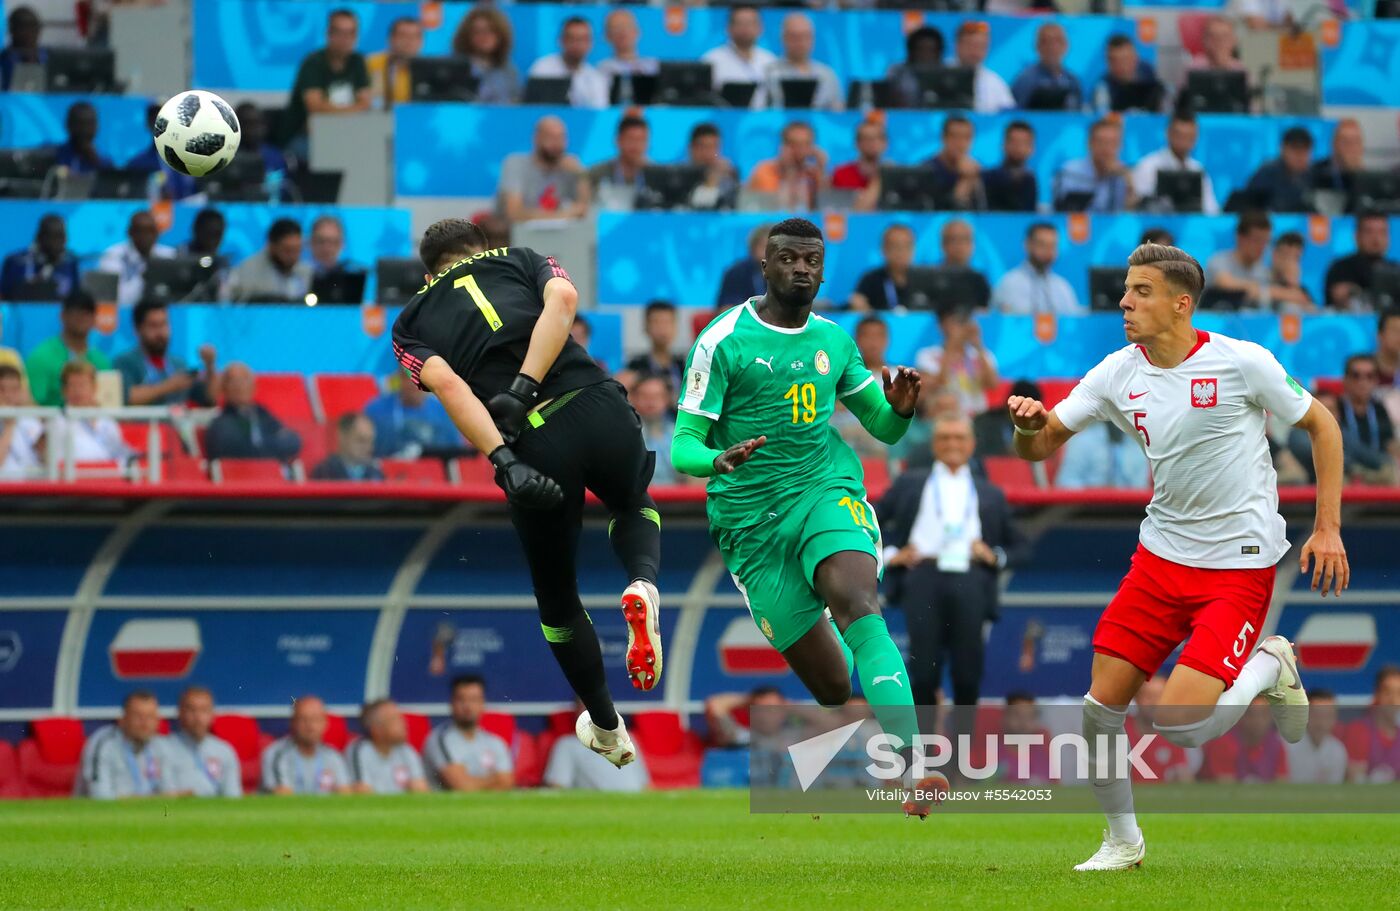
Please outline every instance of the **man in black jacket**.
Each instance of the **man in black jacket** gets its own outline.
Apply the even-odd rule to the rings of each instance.
[[[224,409],[209,425],[205,442],[206,454],[210,459],[229,458],[258,458],[288,461],[296,457],[302,447],[300,437],[254,400],[256,381],[251,369],[241,363],[232,363],[225,369],[222,386],[225,399]]]
[[[961,416],[938,419],[932,441],[935,467],[907,472],[895,481],[878,508],[885,547],[887,600],[904,611],[910,640],[909,674],[916,705],[933,705],[946,659],[951,665],[953,701],[958,706],[976,706],[983,670],[984,624],[998,617],[998,572],[1019,561],[1026,547],[1001,489],[972,475],[969,464],[975,447],[971,422]]]

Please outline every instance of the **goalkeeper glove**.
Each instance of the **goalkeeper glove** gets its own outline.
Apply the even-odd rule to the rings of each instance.
[[[539,402],[539,383],[523,373],[517,375],[507,388],[490,399],[487,404],[487,408],[506,443],[514,443],[526,425],[528,412]]]
[[[498,446],[488,457],[495,468],[495,481],[505,493],[509,502],[514,505],[530,509],[550,509],[558,507],[563,502],[563,491],[556,482],[519,459],[506,445]]]

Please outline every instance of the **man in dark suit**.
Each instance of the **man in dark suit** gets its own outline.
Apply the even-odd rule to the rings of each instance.
[[[289,461],[297,456],[301,448],[301,439],[295,432],[283,426],[279,420],[255,400],[256,378],[250,369],[242,363],[234,363],[225,368],[222,386],[225,400],[224,407],[209,425],[205,442],[206,455],[210,458],[257,458]]]
[[[951,665],[953,701],[958,706],[976,706],[983,672],[984,624],[998,617],[998,572],[1019,561],[1026,547],[1001,489],[972,475],[969,465],[975,447],[971,423],[961,415],[938,418],[932,440],[934,468],[909,471],[896,480],[877,509],[885,544],[885,579],[889,603],[903,609],[909,634],[911,688],[917,705],[933,705],[946,658]]]

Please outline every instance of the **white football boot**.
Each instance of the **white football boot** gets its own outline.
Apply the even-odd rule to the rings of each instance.
[[[1145,855],[1145,837],[1140,834],[1138,842],[1134,843],[1115,837],[1105,830],[1102,844],[1098,851],[1088,860],[1074,867],[1074,871],[1100,871],[1123,870],[1141,866]]]
[[[635,759],[636,751],[620,714],[618,718],[618,728],[611,731],[593,724],[588,711],[584,710],[576,719],[576,735],[587,748],[600,755],[619,768],[630,763]]]
[[[652,583],[639,579],[630,584],[621,597],[622,610],[628,627],[628,645],[626,655],[626,667],[635,689],[650,691],[658,684],[662,671],[663,659],[659,623],[659,593]]]
[[[1292,644],[1283,636],[1275,635],[1266,638],[1259,644],[1259,650],[1271,655],[1277,659],[1280,665],[1279,677],[1275,686],[1261,693],[1269,703],[1279,734],[1288,743],[1299,743],[1305,734],[1308,717],[1308,697],[1302,685]]]

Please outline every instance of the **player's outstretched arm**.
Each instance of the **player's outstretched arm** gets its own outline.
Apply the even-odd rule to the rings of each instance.
[[[893,372],[886,366],[882,370],[883,388],[871,382],[842,401],[870,434],[886,445],[891,445],[902,439],[909,427],[920,392],[921,380],[917,371],[906,367],[896,367]]]
[[[1314,530],[1300,551],[1300,572],[1312,574],[1311,588],[1326,597],[1330,589],[1338,596],[1349,586],[1349,565],[1340,534],[1340,505],[1344,463],[1342,436],[1336,420],[1324,405],[1314,399],[1303,417],[1294,425],[1306,431],[1311,439],[1316,477],[1316,513]]]
[[[1014,435],[1014,447],[1018,456],[1028,461],[1043,461],[1061,447],[1073,434],[1053,411],[1047,411],[1040,401],[1029,397],[1013,396],[1008,399],[1007,407],[1016,431]]]

